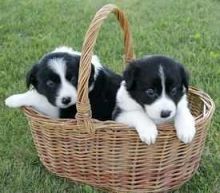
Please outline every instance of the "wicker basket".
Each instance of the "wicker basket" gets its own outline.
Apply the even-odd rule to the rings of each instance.
[[[100,188],[115,192],[139,192],[144,193],[165,192],[179,187],[192,177],[197,168],[198,168],[207,133],[207,129],[214,111],[214,104],[211,98],[206,94],[200,90],[193,88],[189,88],[189,101],[192,114],[196,117],[196,135],[192,143],[188,145],[183,144],[177,139],[175,130],[172,124],[164,124],[159,126],[159,135],[155,144],[149,146],[141,142],[135,129],[129,128],[125,125],[110,121],[103,122],[91,118],[91,114],[90,105],[88,97],[88,81],[91,67],[90,64],[94,46],[101,26],[103,22],[112,11],[115,14],[124,33],[125,59],[126,62],[133,58],[133,53],[131,41],[131,37],[127,21],[123,13],[115,6],[110,4],[105,6],[97,12],[86,34],[82,50],[82,55],[80,63],[80,67],[78,87],[78,93],[77,112],[76,119],[61,119],[57,120],[51,119],[38,113],[31,108],[24,107],[23,110],[28,119],[35,145],[40,159],[45,167],[51,172],[74,181],[88,184]]]

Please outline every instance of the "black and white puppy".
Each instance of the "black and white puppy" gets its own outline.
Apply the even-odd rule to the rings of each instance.
[[[158,124],[169,121],[174,120],[174,122],[178,138],[185,143],[190,143],[194,137],[196,131],[195,128],[195,121],[188,107],[187,97],[188,85],[188,76],[182,65],[170,58],[163,56],[158,56],[147,56],[141,59],[131,62],[128,66],[123,75],[124,81],[122,81],[120,88],[118,91],[116,99],[116,107],[113,113],[113,119],[119,122],[127,124],[132,127],[135,127],[142,141],[148,144],[152,144],[155,143],[158,133],[156,124]]]
[[[32,106],[33,107],[40,112],[54,118],[74,118],[76,111],[77,89],[78,74],[80,58],[80,52],[75,51],[68,47],[60,47],[43,56],[39,62],[35,64],[27,75],[27,88],[34,87],[25,93],[10,96],[5,101],[6,105],[10,107]],[[93,118],[101,120],[110,120],[112,117],[112,112],[115,106],[116,94],[121,82],[122,77],[102,66],[97,55],[92,55],[92,67],[89,82],[89,95]]]

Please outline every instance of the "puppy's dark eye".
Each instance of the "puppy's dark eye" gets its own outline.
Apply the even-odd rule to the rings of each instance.
[[[48,80],[46,83],[47,86],[52,88],[53,86],[54,88],[55,84],[52,80]]]
[[[157,93],[152,89],[147,89],[145,92],[147,95],[148,96],[151,98],[153,98],[157,97]]]
[[[177,94],[177,88],[175,86],[174,88],[172,88],[170,93],[173,97],[174,96]]]

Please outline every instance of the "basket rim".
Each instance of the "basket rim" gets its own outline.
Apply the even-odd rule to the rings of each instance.
[[[213,115],[215,108],[215,104],[212,98],[207,93],[200,89],[192,86],[190,86],[189,89],[189,93],[191,93],[197,96],[203,103],[204,104],[203,113],[195,117],[195,121],[196,125],[201,122],[208,119],[209,118]],[[58,118],[52,118],[46,115],[42,114],[36,110],[32,107],[28,106],[23,106],[25,107],[21,107],[21,109],[27,117],[29,117],[32,119],[36,119],[39,121],[45,122],[53,124],[60,124],[77,123],[77,119],[75,118],[68,118],[64,119]],[[108,125],[109,124],[121,127],[128,126],[122,123],[119,123],[113,120],[102,121],[92,118],[91,119],[92,123],[103,123]],[[162,127],[162,125],[171,125],[171,123],[169,121],[168,123],[164,123],[159,125],[159,127]]]

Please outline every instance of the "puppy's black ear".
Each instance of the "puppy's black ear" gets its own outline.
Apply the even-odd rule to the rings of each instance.
[[[126,86],[127,90],[130,90],[134,88],[136,83],[136,81],[135,81],[138,74],[139,69],[137,65],[133,62],[131,62],[125,70],[123,74],[123,77],[126,83]]]
[[[36,63],[32,68],[27,74],[26,79],[26,85],[28,89],[30,86],[31,85],[33,85],[34,88],[38,87],[37,86],[37,80],[36,75],[38,70],[38,66]]]
[[[188,91],[189,83],[189,74],[183,66],[184,65],[180,65],[180,74],[182,79],[182,83],[183,85],[186,89],[186,91]]]

